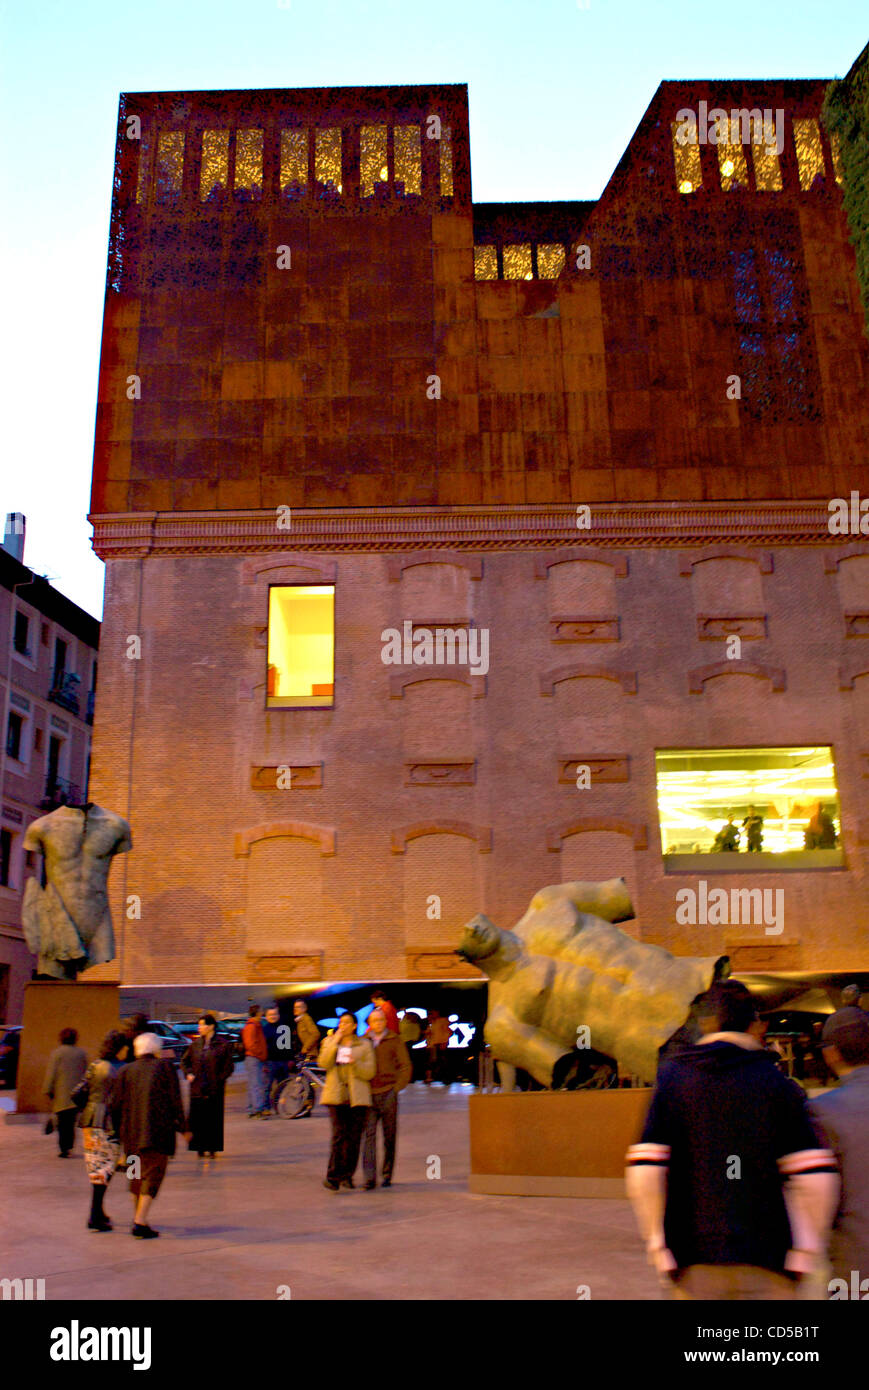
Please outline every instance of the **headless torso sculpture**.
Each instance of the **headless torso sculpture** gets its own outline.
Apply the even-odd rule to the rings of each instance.
[[[132,848],[130,828],[125,819],[90,802],[80,808],[63,806],[31,823],[25,834],[24,849],[29,851],[40,850],[44,856],[46,885],[43,889],[35,876],[27,882],[22,903],[22,921],[29,950],[38,955],[38,974],[72,981],[83,969],[114,959],[115,945],[106,887],[111,858]]]

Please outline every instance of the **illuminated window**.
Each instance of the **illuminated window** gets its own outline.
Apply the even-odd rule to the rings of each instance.
[[[269,608],[267,670],[267,706],[279,708],[333,706],[334,699],[334,585],[295,585],[270,587]]]
[[[531,244],[506,245],[503,250],[503,273],[505,279],[520,279],[529,280],[533,277]]]
[[[764,140],[761,133],[755,128],[753,141],[751,146],[756,185],[757,191],[780,191],[783,185],[779,161],[775,143]]]
[[[542,279],[554,279],[559,277],[564,267],[565,261],[565,247],[561,244],[538,244],[537,251],[538,277]]]
[[[159,136],[157,153],[156,185],[158,202],[172,202],[179,197],[182,189],[184,154],[184,131],[162,130]]]
[[[308,185],[308,133],[303,130],[282,130],[281,135],[281,160],[280,183],[283,195],[290,198],[302,196]]]
[[[672,122],[671,126],[677,190],[685,195],[694,192],[702,186],[702,175],[700,149],[696,139],[691,143],[679,144],[678,133],[684,129],[679,122]]]
[[[214,201],[227,186],[228,179],[229,129],[203,130],[202,139],[202,152],[200,178],[200,201]]]
[[[841,185],[844,181],[844,172],[841,155],[841,148],[839,138],[837,134],[833,133],[830,136],[830,145],[835,179],[837,183]]]
[[[805,852],[822,850],[828,852],[822,864],[841,861],[841,824],[832,747],[774,747],[660,751],[656,753],[657,789],[663,853],[673,868],[682,856],[732,854],[783,856],[801,867],[813,867]],[[764,861],[746,858],[742,866],[745,870]],[[727,867],[735,867],[736,861],[728,860]]]
[[[315,136],[315,160],[314,177],[325,191],[342,193],[342,133],[340,128],[316,129]]]
[[[453,177],[453,157],[452,150],[451,129],[442,128],[439,144],[440,152],[440,193],[442,197],[452,197],[454,192]]]
[[[394,176],[397,193],[402,192],[398,185],[403,184],[404,195],[419,195],[421,191],[421,154],[420,131],[419,126],[396,126],[394,130]]]
[[[793,124],[794,137],[799,171],[800,186],[802,190],[811,189],[818,177],[823,181],[825,170],[818,120],[811,119],[794,119]]]
[[[724,191],[748,187],[748,176],[747,165],[744,150],[740,143],[728,141],[724,143],[719,143],[717,147],[721,184]]]
[[[263,135],[262,129],[241,129],[236,132],[236,152],[234,185],[236,193],[251,199],[261,198],[262,190]]]
[[[387,130],[385,125],[362,127],[360,131],[360,191],[362,197],[370,197],[379,183],[385,183],[388,179],[387,144]]]
[[[498,280],[497,252],[495,246],[484,245],[474,247],[474,272],[476,280]]]

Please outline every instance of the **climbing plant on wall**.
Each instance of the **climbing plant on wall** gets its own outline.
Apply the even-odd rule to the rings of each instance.
[[[827,90],[822,112],[823,121],[830,135],[838,139],[843,172],[843,196],[851,243],[855,247],[857,276],[866,320],[866,331],[869,336],[869,45],[868,43],[844,79],[833,81]]]

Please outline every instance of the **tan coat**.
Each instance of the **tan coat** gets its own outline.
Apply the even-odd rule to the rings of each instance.
[[[327,1105],[349,1104],[354,1107],[366,1107],[371,1105],[371,1092],[369,1082],[376,1072],[376,1061],[373,1047],[367,1038],[352,1035],[350,1042],[343,1044],[351,1046],[353,1054],[353,1063],[338,1064],[336,1058],[339,1041],[337,1032],[326,1037],[319,1050],[318,1065],[326,1071],[326,1078],[320,1097],[321,1103]]]

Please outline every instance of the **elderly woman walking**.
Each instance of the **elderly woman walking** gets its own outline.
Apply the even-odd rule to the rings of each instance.
[[[104,1201],[108,1185],[116,1168],[120,1150],[107,1109],[108,1100],[114,1081],[129,1051],[128,1039],[124,1031],[112,1030],[107,1035],[101,1047],[99,1059],[88,1067],[84,1080],[87,1087],[87,1098],[78,1119],[78,1125],[82,1128],[86,1170],[91,1184],[91,1208],[88,1223],[88,1230],[102,1232],[112,1230],[112,1223],[104,1211]]]
[[[318,1062],[327,1074],[320,1101],[329,1108],[332,1131],[331,1146],[327,1174],[323,1185],[330,1191],[354,1187],[353,1175],[358,1162],[361,1139],[371,1101],[370,1081],[376,1073],[376,1058],[371,1042],[366,1038],[357,1036],[355,1016],[348,1012],[341,1015],[335,1032],[326,1037],[320,1048]]]

